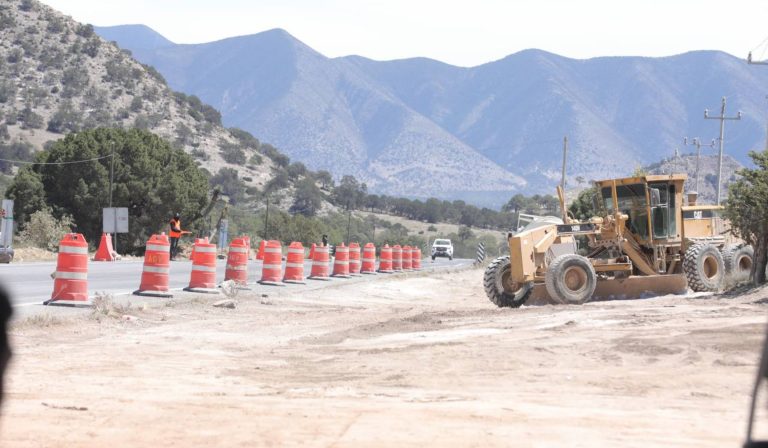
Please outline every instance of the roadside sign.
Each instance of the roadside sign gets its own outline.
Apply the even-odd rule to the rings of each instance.
[[[129,228],[128,207],[118,207],[116,208],[103,208],[103,232],[112,234],[119,233],[129,233]]]

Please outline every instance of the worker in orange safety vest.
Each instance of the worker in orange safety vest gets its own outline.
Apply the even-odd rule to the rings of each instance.
[[[170,222],[170,230],[169,234],[170,242],[170,259],[174,261],[178,251],[178,242],[183,232],[181,228],[180,214],[176,212],[174,216]]]

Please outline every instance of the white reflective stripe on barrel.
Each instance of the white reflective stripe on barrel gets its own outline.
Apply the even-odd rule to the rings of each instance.
[[[263,269],[272,270],[276,269],[280,269],[282,268],[282,264],[264,264],[263,267]]]
[[[329,261],[313,261],[312,265],[315,266],[328,266]]]
[[[304,264],[302,263],[286,263],[286,267],[295,268],[303,268]]]
[[[293,248],[289,248],[288,251],[288,253],[300,254],[304,254],[304,249]]]
[[[242,253],[247,253],[248,251],[248,249],[243,247],[230,247],[229,252]]]
[[[226,266],[227,270],[234,270],[243,271],[247,270],[247,266],[245,265],[241,265],[237,266],[233,265],[228,265]]]
[[[162,267],[148,266],[144,265],[143,272],[155,273],[162,274],[168,274],[169,272],[169,267]]]
[[[55,278],[58,279],[83,280],[87,280],[87,273],[74,272],[56,271]]]
[[[282,249],[278,247],[279,248],[272,248],[266,247],[264,250],[265,253],[281,253],[282,251]]]
[[[321,246],[315,248],[315,252],[326,253],[327,253],[329,249],[328,248],[327,246]]]
[[[81,247],[67,246],[61,245],[59,248],[59,253],[83,254],[87,255],[88,251],[87,245],[86,247]]]
[[[197,265],[193,265],[192,268],[193,271],[213,272],[216,272],[216,268],[215,266],[209,267],[210,266]]]
[[[348,261],[346,260],[336,260],[335,259],[334,264],[339,265],[348,265]]]
[[[170,245],[163,245],[147,244],[146,246],[146,250],[149,251],[163,251],[161,252],[169,251]]]
[[[365,262],[374,262],[377,260],[374,258],[363,258],[362,261]]]
[[[336,249],[337,254],[338,253],[348,253],[348,248],[340,248],[340,247]]]
[[[194,250],[195,252],[206,253],[215,253],[217,250],[216,246],[209,246],[211,247],[203,246],[194,246]]]

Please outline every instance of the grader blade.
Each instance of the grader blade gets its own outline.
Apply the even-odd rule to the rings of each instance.
[[[598,281],[595,293],[589,301],[597,301],[638,299],[671,294],[685,294],[688,290],[687,280],[683,274],[666,275],[634,276],[625,279],[603,280]],[[534,286],[532,294],[526,304],[558,304],[559,302],[550,297],[543,282]]]

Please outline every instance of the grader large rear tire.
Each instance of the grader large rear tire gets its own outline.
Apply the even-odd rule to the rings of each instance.
[[[575,254],[565,254],[556,258],[550,265],[546,273],[545,280],[546,289],[552,299],[563,304],[582,304],[591,298],[597,286],[597,277],[592,263],[585,257]]]
[[[517,308],[524,304],[530,296],[533,289],[533,282],[519,284],[512,280],[510,258],[509,256],[503,256],[494,260],[486,269],[484,276],[484,289],[490,301],[499,307],[508,307]]]
[[[725,247],[722,251],[722,255],[724,263],[725,274],[732,281],[736,283],[747,281],[751,273],[754,256],[754,251],[751,245],[741,245],[733,244]]]
[[[683,262],[683,270],[687,279],[689,287],[694,291],[699,292],[715,292],[720,288],[723,282],[725,271],[723,257],[716,247],[711,244],[705,243],[700,243],[689,247],[685,254]]]

